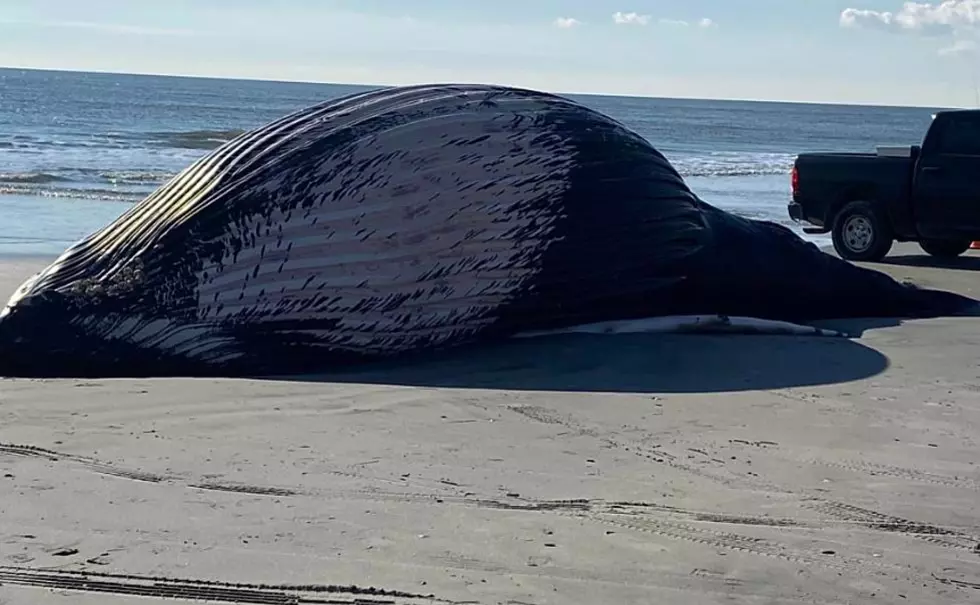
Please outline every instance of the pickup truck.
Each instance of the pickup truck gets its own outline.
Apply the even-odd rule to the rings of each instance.
[[[953,258],[966,252],[974,241],[980,241],[980,110],[954,110],[936,113],[921,145],[877,149],[876,153],[808,153],[797,156],[791,174],[792,199],[787,208],[793,221],[809,223],[803,230],[807,233],[831,233],[835,251],[847,260],[878,262],[886,256],[895,242],[914,241],[928,254],[942,258]]]

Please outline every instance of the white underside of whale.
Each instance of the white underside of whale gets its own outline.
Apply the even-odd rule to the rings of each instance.
[[[835,337],[848,337],[847,333],[789,322],[756,318],[720,315],[676,315],[646,318],[600,322],[544,331],[533,331],[516,334],[513,338],[527,338],[566,334],[603,334],[608,335],[650,333],[731,333],[777,335],[793,335]]]

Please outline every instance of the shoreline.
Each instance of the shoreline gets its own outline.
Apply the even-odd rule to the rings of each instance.
[[[110,223],[130,208],[131,204],[112,201],[92,200],[63,197],[59,198],[14,194],[2,194],[0,198],[0,206],[3,210],[5,222],[0,237],[0,260],[10,256],[22,257],[55,258],[67,248]]]

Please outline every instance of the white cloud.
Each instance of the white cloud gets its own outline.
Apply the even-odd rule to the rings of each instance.
[[[925,3],[921,2],[905,2],[899,10],[895,12],[850,8],[843,10],[840,16],[840,26],[847,28],[868,28],[900,33],[915,34],[945,38],[948,43],[937,51],[939,55],[946,57],[959,56],[977,51],[980,40],[980,0],[944,0],[940,2]]]
[[[846,8],[840,15],[839,22],[840,26],[845,28],[874,27],[886,27],[891,24],[894,16],[892,12],[882,12],[864,9]]]
[[[684,20],[663,18],[658,20],[659,24],[667,26],[682,27],[692,27],[692,23]],[[716,26],[715,22],[709,18],[703,18],[693,24],[693,26],[704,29],[710,28]]]
[[[571,17],[558,17],[553,23],[553,25],[559,28],[564,29],[570,29],[575,27],[581,25],[581,21]]]
[[[929,33],[935,34],[944,33],[980,25],[980,0],[944,0],[937,3],[905,2],[900,10],[896,12],[849,8],[845,9],[840,16],[840,23],[842,27],[854,28],[867,27],[899,31]]]
[[[625,12],[617,12],[612,15],[613,22],[619,25],[637,25],[644,26],[649,24],[651,17],[648,15],[639,14],[635,12],[623,13]]]

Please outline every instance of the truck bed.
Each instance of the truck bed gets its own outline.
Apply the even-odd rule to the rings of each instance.
[[[911,191],[913,168],[918,152],[915,148],[911,157],[882,156],[875,153],[807,153],[799,155],[795,164],[797,172],[797,189],[793,199],[803,210],[803,216],[795,217],[819,227],[829,230],[832,218],[841,205],[850,200],[863,199],[870,201],[885,201],[891,212],[907,212],[908,204],[894,202],[908,200]],[[911,216],[892,216],[892,221],[897,225],[909,224]]]

